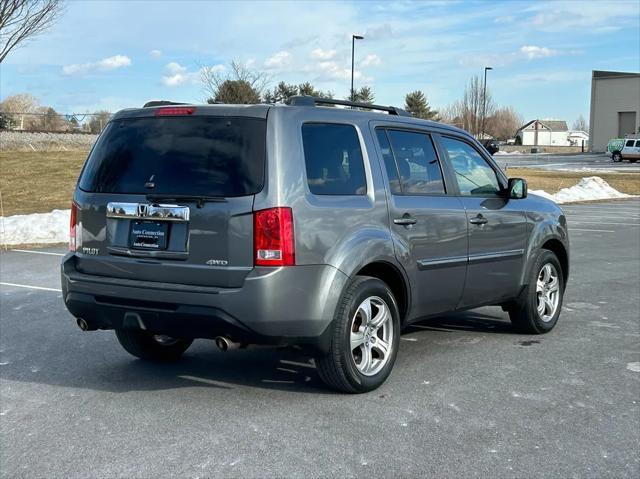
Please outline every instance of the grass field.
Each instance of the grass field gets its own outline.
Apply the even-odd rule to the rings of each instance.
[[[70,207],[71,196],[80,170],[87,155],[86,149],[79,151],[33,152],[14,152],[0,151],[0,188],[4,216],[40,212],[48,212],[54,209],[65,209]],[[538,170],[521,168],[512,168],[508,170],[509,176],[526,178],[532,190],[542,189],[550,193],[554,193],[563,188],[575,185],[582,177],[595,175],[595,173]],[[624,193],[640,195],[640,173],[603,173],[599,175],[614,188]]]
[[[80,151],[30,152],[14,152],[0,151],[0,192],[2,196],[2,204],[4,216],[42,212],[48,212],[54,209],[65,209],[70,208],[71,198],[79,172],[87,156],[87,150]]]

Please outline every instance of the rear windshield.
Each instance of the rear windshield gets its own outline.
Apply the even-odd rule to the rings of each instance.
[[[135,118],[112,121],[101,135],[88,160],[79,183],[80,189],[91,192],[135,194],[165,194],[232,197],[255,194],[262,188],[264,173],[266,130],[266,121],[262,119],[201,116],[194,117]]]

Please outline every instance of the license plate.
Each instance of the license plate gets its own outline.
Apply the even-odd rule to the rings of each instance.
[[[137,249],[144,249],[163,250],[167,248],[168,223],[164,222],[138,221],[132,221],[130,233],[130,247]]]

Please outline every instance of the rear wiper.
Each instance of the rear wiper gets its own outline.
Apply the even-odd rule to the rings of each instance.
[[[192,195],[183,195],[161,194],[147,194],[146,199],[150,201],[168,201],[172,200],[176,201],[195,202],[197,207],[202,208],[205,202],[227,202],[226,198],[217,196],[208,196],[204,195],[200,196]]]

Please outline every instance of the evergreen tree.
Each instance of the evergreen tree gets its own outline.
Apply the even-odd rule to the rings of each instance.
[[[375,96],[371,88],[366,85],[358,90],[354,90],[353,95],[353,101],[362,103],[373,104]]]
[[[405,100],[405,109],[415,117],[418,118],[430,120],[439,121],[438,112],[431,109],[424,93],[419,90],[417,90],[406,95]]]

